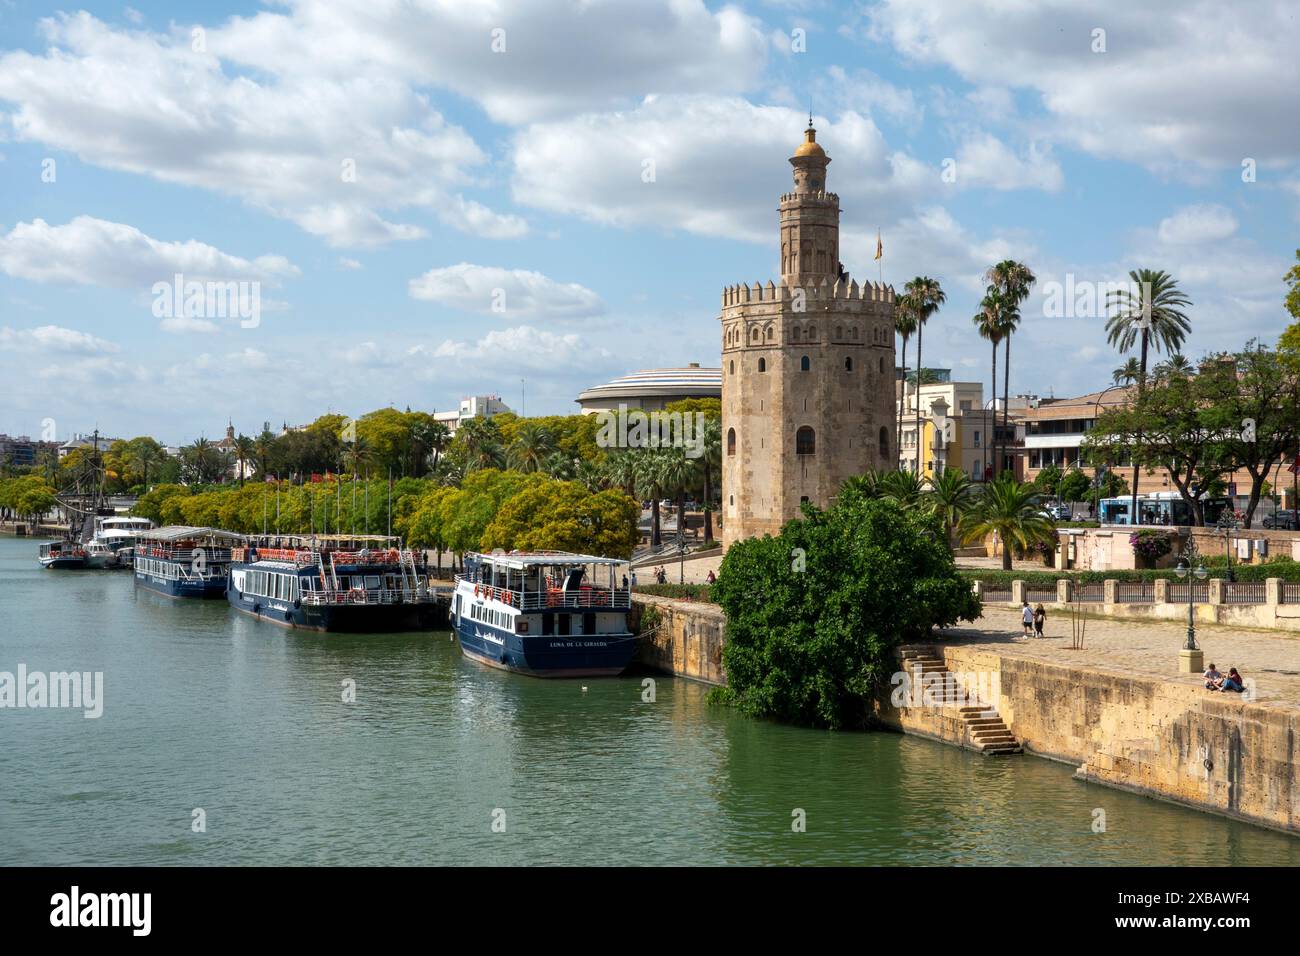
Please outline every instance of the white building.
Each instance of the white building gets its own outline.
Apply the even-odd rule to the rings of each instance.
[[[511,409],[496,395],[482,395],[463,398],[457,410],[444,412],[433,412],[433,418],[445,425],[453,436],[463,422],[476,418],[489,418],[500,413],[512,413]]]

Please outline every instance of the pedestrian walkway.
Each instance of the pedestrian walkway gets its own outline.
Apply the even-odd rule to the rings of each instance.
[[[1007,657],[1017,657],[1067,665],[1077,665],[1159,677],[1194,684],[1204,684],[1200,677],[1178,674],[1178,652],[1185,640],[1186,626],[1182,623],[1094,616],[1088,617],[1083,649],[1071,650],[1071,623],[1068,611],[1049,612],[1043,639],[1023,638],[1019,609],[987,607],[981,620],[941,631],[944,640],[957,640],[968,646],[987,645],[988,649]],[[1236,666],[1247,679],[1254,679],[1255,700],[1259,703],[1275,703],[1289,707],[1300,706],[1300,636],[1286,632],[1197,624],[1196,643],[1205,651],[1205,663],[1214,662],[1223,673]]]

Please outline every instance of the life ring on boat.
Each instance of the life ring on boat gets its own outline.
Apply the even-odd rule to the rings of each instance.
[[[482,590],[480,585],[475,584],[474,589],[474,597],[478,598],[482,597]]]

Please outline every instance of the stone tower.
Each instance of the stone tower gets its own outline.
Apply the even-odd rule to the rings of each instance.
[[[795,190],[780,197],[781,283],[731,286],[722,293],[723,540],[726,545],[747,537],[777,533],[786,521],[798,516],[802,500],[824,507],[832,503],[843,480],[868,470],[896,467],[894,376],[894,294],[891,287],[852,281],[839,264],[839,199],[826,189],[827,156],[810,125],[791,159]]]

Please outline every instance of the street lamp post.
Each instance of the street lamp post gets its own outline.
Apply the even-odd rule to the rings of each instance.
[[[1198,648],[1195,637],[1194,600],[1194,587],[1196,582],[1205,580],[1208,573],[1202,561],[1201,556],[1189,529],[1188,540],[1180,555],[1180,559],[1175,571],[1178,578],[1187,582],[1188,590],[1188,608],[1186,642],[1179,654],[1181,673],[1200,674],[1204,668],[1204,652]]]

